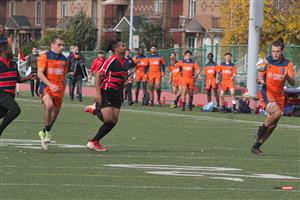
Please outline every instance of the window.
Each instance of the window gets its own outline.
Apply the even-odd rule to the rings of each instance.
[[[61,17],[63,18],[67,16],[67,2],[62,2],[61,13]]]
[[[97,24],[97,1],[95,0],[93,0],[92,7],[92,20],[95,25]]]
[[[15,1],[11,1],[9,4],[9,15],[12,16],[10,15],[15,15]]]
[[[187,37],[187,47],[190,48],[196,48],[196,37]]]
[[[161,13],[162,11],[162,0],[156,0],[155,5],[155,9],[156,13]]]
[[[35,12],[36,10],[35,21],[36,25],[41,25],[42,17],[42,5],[41,1],[37,1],[36,3],[36,7]]]
[[[196,7],[196,0],[189,0],[189,18],[191,19],[195,17]]]

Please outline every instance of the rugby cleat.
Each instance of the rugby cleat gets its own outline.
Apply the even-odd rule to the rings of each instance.
[[[47,143],[51,143],[51,136],[50,132],[47,132],[46,130],[45,135],[44,142]]]
[[[103,147],[98,141],[95,141],[89,140],[86,146],[88,149],[93,150],[100,152],[104,152],[108,150],[108,149]]]
[[[260,155],[264,153],[258,148],[254,146],[251,148],[251,151],[253,154]]]
[[[169,107],[172,109],[177,108],[177,105],[174,104]]]
[[[41,130],[38,134],[41,140],[41,148],[46,151],[47,149],[48,151],[48,144],[49,143],[45,142],[46,137],[46,133],[42,131]]]

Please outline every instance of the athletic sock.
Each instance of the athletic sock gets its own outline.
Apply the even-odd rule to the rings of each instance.
[[[49,132],[50,132],[51,128],[51,126],[50,125],[46,125],[43,130],[44,133]]]

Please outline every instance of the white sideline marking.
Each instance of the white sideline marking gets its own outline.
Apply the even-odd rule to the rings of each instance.
[[[195,177],[200,177],[217,179],[233,181],[244,182],[243,178],[271,179],[280,180],[299,180],[300,178],[284,175],[272,174],[254,173],[245,172],[241,169],[236,168],[216,167],[189,166],[165,165],[140,164],[109,164],[104,166],[120,168],[139,169],[145,169],[145,173],[149,174],[160,175],[172,176]]]
[[[147,114],[149,114],[157,116],[161,116],[165,115],[166,116],[181,117],[190,118],[198,120],[207,120],[211,121],[212,120],[220,122],[225,122],[223,121],[230,122],[236,122],[260,125],[263,123],[261,122],[244,120],[232,119],[217,117],[218,118],[206,116],[196,116],[180,114],[175,113],[171,113],[156,111],[145,111],[126,109],[121,109],[122,111],[129,112]],[[295,125],[279,124],[278,123],[278,127],[291,128],[300,129],[300,126]],[[82,108],[86,107],[86,105],[76,104],[71,104],[65,103],[64,102],[63,107],[82,107]],[[31,102],[41,102],[37,100],[21,99],[18,98],[18,101]],[[36,105],[31,105],[34,106]]]
[[[255,191],[260,192],[258,191],[264,192],[268,191],[273,192],[286,192],[282,190],[268,189],[264,189],[244,188],[214,188],[194,187],[167,187],[161,186],[131,185],[103,185],[99,184],[99,185],[94,184],[90,185],[86,184],[50,184],[30,183],[0,183],[0,186],[26,186],[24,187],[33,186],[38,186],[36,187],[44,186],[53,187],[51,186],[64,187],[98,187],[115,188],[119,188],[140,189],[158,189],[179,190],[220,190],[241,191]],[[300,190],[292,190],[288,192],[296,192],[296,193],[300,192]]]

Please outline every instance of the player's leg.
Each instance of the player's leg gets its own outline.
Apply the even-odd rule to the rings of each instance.
[[[153,78],[149,78],[149,88],[150,92],[149,90],[150,96],[150,106],[153,106],[154,104],[154,93],[155,83],[155,79]]]
[[[231,98],[232,98],[233,112],[237,112],[236,105],[236,99],[235,90],[233,86],[231,89],[230,87]]]
[[[225,100],[224,96],[225,92],[223,89],[224,88],[221,88],[220,93],[220,108],[221,106],[222,110],[225,110]]]
[[[213,88],[216,101],[218,108],[219,106],[219,96],[217,87],[215,88]]]
[[[2,99],[1,98],[0,109],[0,119],[3,118],[3,119],[0,125],[0,137],[6,127],[20,114],[21,110],[17,103],[16,102],[13,97],[8,94],[0,94]]]
[[[142,81],[143,95],[147,94],[147,79],[146,81]]]
[[[261,154],[260,146],[265,142],[272,133],[276,127],[278,122],[281,117],[281,112],[282,112],[280,107],[276,102],[272,102],[268,104],[267,107],[268,114],[265,121],[262,125],[263,126],[259,126],[257,133],[255,144],[252,146],[251,151],[253,153],[257,154]]]
[[[139,81],[136,81],[136,85],[135,98],[135,103],[138,103],[139,92],[141,83],[140,79]]]
[[[206,87],[207,97],[207,103],[211,102],[211,89],[212,89],[210,85],[207,89]]]
[[[182,92],[183,100],[182,107],[182,111],[185,111],[186,107],[186,97],[188,90],[187,92],[187,88],[188,88],[186,84],[185,83],[182,87]]]
[[[80,75],[78,76],[76,76],[77,91],[78,100],[81,102],[82,102],[82,81],[83,77]]]
[[[30,80],[30,86],[31,96],[34,97],[34,80]]]
[[[157,101],[159,105],[162,105],[161,100],[161,81],[159,78],[156,82],[155,86],[157,95]]]

